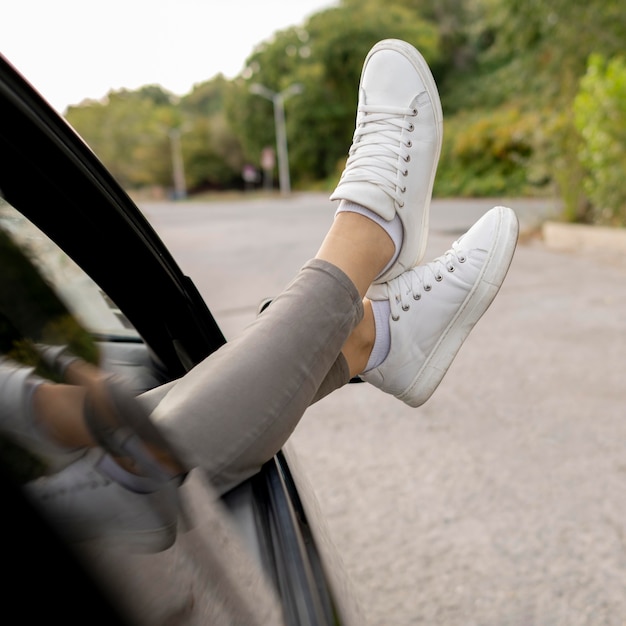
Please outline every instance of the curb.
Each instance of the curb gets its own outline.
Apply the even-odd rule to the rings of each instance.
[[[626,228],[612,228],[608,227],[547,221],[542,224],[542,237],[546,246],[554,250],[572,252],[591,252],[617,254],[626,258]]]

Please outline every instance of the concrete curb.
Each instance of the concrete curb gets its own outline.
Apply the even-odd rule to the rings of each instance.
[[[550,221],[545,221],[542,226],[542,237],[546,246],[554,250],[563,251],[617,254],[626,258],[626,228],[614,228],[590,225],[574,224]]]

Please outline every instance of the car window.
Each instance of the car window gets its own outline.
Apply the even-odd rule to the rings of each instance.
[[[32,263],[68,310],[84,328],[97,336],[106,337],[138,337],[137,333],[128,320],[95,282],[66,254],[45,234],[6,201],[0,197],[0,231],[14,243]],[[0,258],[0,266],[7,267],[6,261]]]

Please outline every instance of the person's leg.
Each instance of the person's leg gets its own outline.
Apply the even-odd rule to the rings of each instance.
[[[355,299],[359,294],[346,276],[342,287],[329,281],[311,282],[306,268],[295,282],[266,309],[241,337],[227,345],[185,376],[169,392],[152,415],[186,461],[204,468],[218,489],[225,490],[252,474],[284,444],[308,406],[345,384],[355,375],[415,407],[420,406],[434,393],[469,333],[491,304],[507,274],[517,242],[518,222],[513,210],[497,206],[482,217],[445,254],[371,290],[362,305],[368,314],[362,315]],[[385,336],[387,348],[375,357],[373,347]],[[339,271],[336,267],[316,259],[323,269]]]
[[[367,363],[374,335],[374,322],[368,302],[363,317],[361,300],[373,283],[397,276],[424,255],[431,191],[441,145],[442,117],[438,94],[430,70],[417,50],[405,42],[388,40],[375,45],[366,58],[361,77],[355,135],[344,173],[331,199],[340,201],[338,211],[312,266],[307,266],[285,292],[238,338],[230,342],[182,378],[158,404],[152,416],[189,466],[201,465],[222,491],[253,473],[284,444],[325,379],[332,379],[335,388],[349,381],[351,369],[361,371]]]
[[[227,343],[181,378],[158,404],[152,414],[154,421],[189,467],[201,466],[218,490],[225,491],[254,473],[281,448],[310,404],[320,384],[337,358],[347,338],[362,317],[362,297],[351,280],[337,267],[321,259],[314,259],[306,264],[295,279],[241,335]]]
[[[23,366],[0,355],[0,432],[38,457],[49,470],[53,471],[72,462],[83,453],[82,447],[92,442],[84,430],[84,421],[82,417],[82,406],[84,402],[84,390],[68,385],[56,385],[34,374],[34,368]]]
[[[394,254],[394,245],[390,237],[382,227],[367,217],[351,212],[342,212],[336,216],[316,255],[317,259],[323,260],[335,266],[344,272],[355,286],[359,294],[363,297],[374,280],[387,264]]]

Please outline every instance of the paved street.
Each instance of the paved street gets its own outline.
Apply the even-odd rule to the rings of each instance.
[[[517,210],[524,233],[501,293],[466,342],[435,395],[423,407],[413,410],[366,384],[349,385],[309,409],[291,440],[318,496],[331,533],[354,584],[370,626],[623,626],[626,622],[626,394],[624,367],[626,351],[626,263],[603,255],[561,253],[548,250],[532,232],[543,216],[555,213],[549,202],[501,201]],[[259,198],[199,204],[143,204],[142,209],[201,291],[228,339],[254,318],[259,300],[277,293],[316,250],[335,210],[324,195],[295,195],[290,198]],[[428,259],[444,252],[452,241],[497,201],[436,202],[432,206]]]

